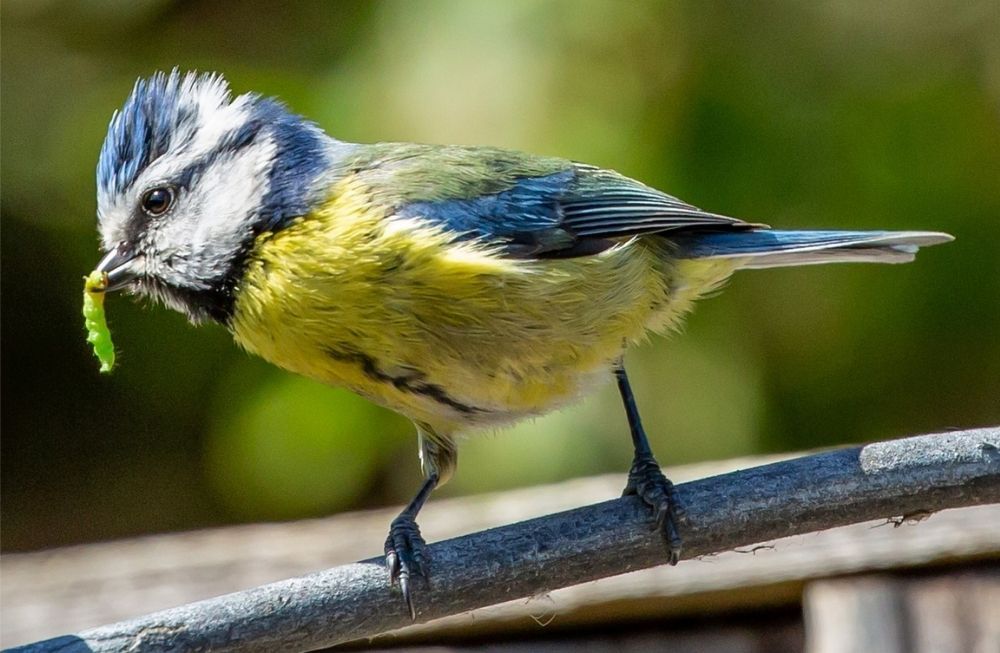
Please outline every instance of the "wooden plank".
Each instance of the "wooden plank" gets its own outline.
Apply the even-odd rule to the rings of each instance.
[[[752,619],[718,619],[685,624],[669,622],[639,624],[626,622],[609,629],[549,632],[540,628],[529,638],[490,638],[486,640],[467,639],[463,641],[373,649],[367,646],[335,647],[335,650],[364,650],[370,653],[664,653],[793,653],[803,650],[804,635],[801,621],[784,615],[758,614]]]
[[[811,583],[805,593],[804,602],[808,652],[813,653],[935,653],[1000,652],[1000,567],[969,569],[946,575],[907,577],[881,575],[824,580]]]

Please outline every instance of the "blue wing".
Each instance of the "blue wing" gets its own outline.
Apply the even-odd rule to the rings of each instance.
[[[478,239],[501,246],[504,252],[513,257],[566,257],[592,254],[608,248],[619,239],[641,234],[718,230],[744,230],[761,226],[703,211],[678,199],[611,171],[566,161],[564,169],[550,174],[516,178],[503,190],[470,198],[407,202],[396,211],[400,217],[418,217],[435,223],[456,233],[456,240]]]
[[[614,172],[560,159],[540,158],[502,149],[404,144],[381,144],[364,151],[367,158],[356,167],[395,216],[425,220],[453,234],[456,241],[477,240],[495,246],[509,256],[542,258],[584,256],[602,251],[624,238],[645,234],[661,234],[675,244],[679,258],[740,258],[744,267],[771,267],[843,261],[903,262],[911,259],[918,248],[952,239],[946,234],[924,232],[774,231],[763,225],[710,213]]]

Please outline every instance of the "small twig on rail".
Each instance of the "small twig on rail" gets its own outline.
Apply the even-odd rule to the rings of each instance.
[[[676,489],[688,512],[682,528],[686,559],[793,535],[879,518],[918,514],[957,507],[1000,502],[1000,427],[922,436],[821,453],[683,484]],[[9,650],[16,653],[208,650],[217,651],[311,650],[382,633],[412,623],[397,590],[391,590],[380,557],[183,606],[126,621]],[[433,585],[417,594],[419,622],[664,563],[666,552],[662,538],[649,530],[649,512],[633,497],[626,497],[432,544]]]

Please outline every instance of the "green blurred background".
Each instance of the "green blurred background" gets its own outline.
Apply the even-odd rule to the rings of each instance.
[[[84,340],[80,310],[82,277],[99,259],[95,228],[94,166],[108,120],[138,76],[175,66],[223,72],[237,89],[278,96],[340,138],[490,144],[567,157],[617,169],[713,211],[785,227],[941,229],[956,234],[957,242],[926,251],[909,267],[841,266],[741,273],[720,297],[703,301],[680,338],[655,339],[629,356],[639,402],[661,462],[672,463],[814,447],[1000,422],[1000,4],[995,1],[683,2],[516,1],[236,3],[232,2],[4,0],[2,9],[2,548],[9,551],[250,520],[287,519],[403,502],[420,481],[415,441],[408,423],[349,394],[289,376],[239,352],[221,327],[191,328],[179,315],[114,296],[108,309],[121,360],[115,375],[102,378]],[[573,409],[463,444],[458,475],[440,494],[470,493],[612,471],[623,474],[630,457],[625,421],[612,385]]]

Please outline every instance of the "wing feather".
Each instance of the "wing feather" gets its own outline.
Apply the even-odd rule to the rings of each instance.
[[[394,208],[396,217],[418,217],[453,232],[457,241],[474,239],[496,246],[511,257],[569,257],[591,255],[614,245],[618,240],[639,234],[743,230],[761,226],[705,211],[613,171],[559,159],[541,158],[500,149],[426,146],[411,146],[419,156],[395,157],[390,164],[363,166],[365,177]]]
[[[560,201],[564,229],[582,238],[616,238],[630,235],[700,229],[741,230],[758,226],[741,220],[703,211],[678,199],[614,172],[577,164],[577,178],[574,186]]]

